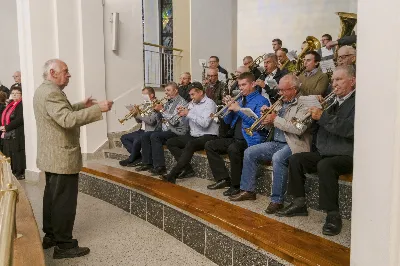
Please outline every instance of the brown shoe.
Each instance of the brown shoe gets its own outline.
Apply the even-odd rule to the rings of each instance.
[[[240,193],[229,197],[229,200],[232,201],[239,201],[252,200],[256,200],[256,193],[252,192],[245,191],[241,191]]]
[[[270,203],[266,210],[264,211],[268,214],[272,214],[282,209],[284,206],[283,204],[279,203],[270,202]]]

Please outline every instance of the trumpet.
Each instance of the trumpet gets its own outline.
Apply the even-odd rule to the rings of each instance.
[[[258,57],[254,60],[253,61],[250,65],[246,66],[248,67],[250,71],[253,71],[253,69],[257,68],[262,61],[263,61],[265,56],[266,56],[266,53]]]
[[[125,122],[133,117],[136,117],[139,113],[141,116],[145,116],[150,115],[150,114],[153,110],[154,106],[158,104],[165,104],[168,99],[165,97],[160,100],[156,99],[150,102],[146,102],[139,105],[134,105],[133,109],[129,111],[129,113],[124,116],[124,118],[118,120],[123,126]]]
[[[307,126],[311,124],[312,122],[311,112],[307,112],[302,118],[297,118],[293,117],[291,122],[294,124],[297,129],[302,130]],[[333,91],[325,97],[321,103],[322,108],[323,112],[327,110],[337,102],[337,100],[336,96]]]
[[[281,102],[283,98],[283,96],[281,96],[270,108],[264,111],[261,115],[250,127],[245,129],[246,134],[250,136],[252,136],[254,132],[262,129],[266,126],[263,125],[260,125],[263,120],[270,114],[275,111],[275,110],[277,107]]]
[[[223,118],[230,113],[230,111],[226,111],[229,107],[232,104],[230,103],[222,107],[218,112],[214,114],[210,114],[210,117],[214,119],[215,122],[218,122],[218,118],[224,119]],[[232,102],[236,101],[238,99],[242,96],[242,91],[240,91],[232,100]]]
[[[176,124],[176,120],[175,123],[172,123],[173,120],[177,119],[177,120],[181,118],[180,116],[179,118],[179,109],[178,112],[169,118],[163,118],[163,122],[167,124],[172,125]],[[189,102],[181,106],[177,107],[177,109],[186,108],[187,108],[192,101]]]

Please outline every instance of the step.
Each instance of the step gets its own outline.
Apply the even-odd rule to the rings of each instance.
[[[289,225],[261,214],[182,186],[172,184],[141,174],[101,164],[89,162],[82,170],[80,181],[80,191],[111,203],[149,222],[172,235],[219,265],[285,265],[289,264],[302,265],[349,265],[350,253],[349,248],[329,240]],[[299,217],[309,222],[307,217]],[[211,182],[203,179],[198,179],[203,182]]]
[[[339,203],[341,215],[343,219],[351,220],[352,196],[352,178],[350,174],[346,176],[341,176],[339,183]],[[272,182],[272,167],[269,165],[260,165],[257,171],[257,177],[256,192],[262,195],[270,195]],[[315,174],[308,174],[305,185],[307,202],[308,206],[313,209],[319,210],[318,176]],[[197,176],[205,179],[214,180],[204,151],[199,151],[194,154],[191,163]],[[129,154],[124,148],[114,148],[110,149],[104,150],[105,158],[121,160],[128,158]],[[166,166],[169,171],[175,163],[175,160],[169,151],[165,149]],[[225,162],[229,170],[229,161],[226,155],[225,157]],[[291,200],[288,196],[286,200]]]

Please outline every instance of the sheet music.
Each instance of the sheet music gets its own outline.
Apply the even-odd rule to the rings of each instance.
[[[318,100],[318,96],[316,95],[310,95],[308,96],[301,96],[301,103],[302,103],[307,107],[313,107],[322,108],[320,101]]]
[[[296,51],[293,50],[287,53],[287,57],[288,57],[290,61],[296,61],[297,57]]]
[[[259,117],[249,108],[240,108],[240,112],[241,110],[246,116],[256,119]]]
[[[271,89],[277,87],[278,85],[275,79],[270,79],[272,80],[265,80],[265,81],[267,84]]]
[[[335,69],[335,64],[333,59],[328,59],[330,60],[325,60],[320,62],[320,66],[323,73],[327,73],[328,71],[328,70],[333,72]]]

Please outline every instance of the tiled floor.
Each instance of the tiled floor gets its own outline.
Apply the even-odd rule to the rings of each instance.
[[[290,218],[282,217],[278,217],[274,215],[268,215],[264,213],[264,211],[268,205],[270,198],[262,195],[257,195],[257,200],[253,201],[235,202],[230,202],[227,198],[222,195],[223,190],[209,190],[205,187],[213,182],[212,181],[200,178],[187,178],[189,179],[177,180],[177,184],[197,191],[242,207],[269,217],[307,232],[320,236],[347,247],[350,247],[351,231],[351,222],[348,220],[343,220],[343,226],[341,234],[333,237],[326,236],[322,234],[322,227],[325,221],[325,214],[321,212],[309,209],[309,217],[294,217]],[[102,160],[91,161],[98,163],[107,165],[123,169],[130,171],[134,171],[134,168],[126,167],[122,167],[119,165],[117,160],[111,159],[100,159]]]
[[[46,265],[94,265],[98,266],[107,265],[123,265],[154,266],[164,265],[168,266],[183,265],[216,265],[206,258],[173,237],[144,221],[114,206],[93,197],[80,193],[78,199],[77,213],[74,230],[74,237],[78,238],[80,245],[91,247],[91,254],[79,258],[59,260],[53,260],[52,255],[53,249],[45,250]],[[32,206],[37,221],[40,229],[42,222],[42,200],[44,185],[43,181],[38,184],[33,184],[22,182]]]

